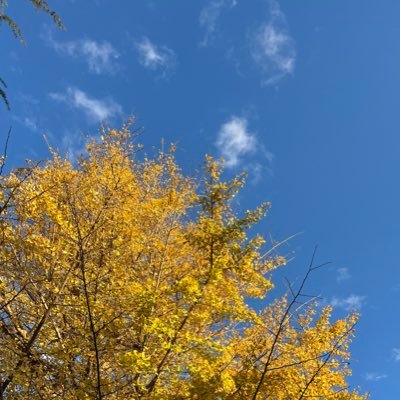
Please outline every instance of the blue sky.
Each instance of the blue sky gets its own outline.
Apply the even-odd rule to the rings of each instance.
[[[396,0],[304,0],[300,1],[252,0],[152,1],[60,0],[49,2],[62,17],[67,29],[59,32],[52,26],[49,18],[32,10],[26,2],[11,2],[9,13],[22,26],[28,46],[21,46],[3,26],[0,50],[3,58],[0,76],[7,82],[12,111],[0,110],[0,132],[13,126],[10,148],[10,165],[19,165],[27,158],[37,160],[49,156],[43,134],[53,146],[73,155],[81,149],[86,138],[96,134],[102,120],[117,128],[131,114],[136,115],[137,127],[144,127],[139,139],[149,153],[160,146],[161,138],[178,145],[177,157],[185,170],[191,173],[200,167],[205,153],[226,157],[227,177],[245,169],[249,174],[249,184],[240,197],[240,207],[249,208],[264,200],[272,201],[270,217],[258,226],[258,231],[277,240],[302,232],[281,249],[294,260],[275,276],[279,283],[284,274],[294,280],[303,273],[315,245],[319,245],[318,260],[333,263],[313,277],[309,289],[337,306],[337,315],[342,315],[351,307],[359,308],[362,315],[352,350],[353,356],[351,384],[371,392],[373,399],[399,399],[400,341],[399,329],[400,261],[400,191],[399,186],[400,106],[400,3]]]

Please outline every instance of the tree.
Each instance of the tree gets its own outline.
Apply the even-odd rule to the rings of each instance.
[[[0,24],[5,23],[11,30],[14,36],[18,39],[25,45],[25,40],[21,29],[18,25],[13,18],[6,14],[6,10],[8,5],[8,0],[0,0]],[[53,20],[53,22],[60,28],[64,28],[61,20],[57,13],[49,7],[47,1],[43,0],[28,0],[34,7],[36,11],[42,11],[49,15]],[[4,80],[0,78],[0,96],[8,109],[10,109],[10,106],[7,95],[5,90],[7,86]]]
[[[105,131],[101,139],[87,144],[87,155],[79,158],[75,166],[52,150],[53,158],[44,164],[18,169],[1,178],[0,205],[0,399],[275,399],[366,399],[346,386],[346,377],[350,374],[348,348],[357,318],[354,313],[339,321],[331,321],[331,307],[325,307],[319,314],[314,303],[302,304],[301,298],[308,275],[318,267],[312,262],[303,282],[297,291],[291,285],[288,295],[271,303],[261,310],[252,308],[248,299],[263,298],[272,289],[271,272],[286,261],[264,249],[264,239],[258,235],[247,239],[246,232],[268,212],[269,203],[239,217],[232,211],[231,200],[243,185],[244,179],[240,176],[227,183],[221,179],[221,165],[210,157],[206,158],[204,179],[200,182],[184,176],[174,160],[173,153],[162,152],[153,158],[140,159],[128,128]]]

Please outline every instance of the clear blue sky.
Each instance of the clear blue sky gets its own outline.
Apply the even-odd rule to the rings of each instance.
[[[372,399],[391,400],[400,398],[399,374],[400,370],[399,300],[400,292],[400,191],[399,186],[400,156],[400,2],[396,0],[280,0],[132,1],[80,0],[48,1],[62,17],[67,29],[57,32],[48,17],[34,12],[28,4],[19,0],[10,2],[9,12],[21,26],[27,39],[27,48],[15,41],[5,26],[1,27],[1,77],[7,82],[12,112],[0,106],[0,131],[5,133],[11,124],[13,129],[10,147],[10,164],[17,166],[25,159],[47,158],[48,154],[42,136],[45,132],[49,142],[72,156],[81,149],[86,136],[95,135],[102,120],[117,128],[132,112],[137,117],[137,126],[145,128],[139,138],[149,153],[159,146],[161,137],[178,144],[178,159],[188,173],[200,167],[205,153],[226,157],[228,177],[244,169],[249,172],[249,185],[240,197],[241,207],[248,208],[268,199],[273,205],[270,217],[257,227],[259,231],[280,240],[299,232],[303,232],[281,250],[294,260],[275,276],[279,283],[284,274],[294,279],[302,274],[315,244],[319,245],[318,260],[334,262],[313,278],[309,289],[337,306],[337,314],[342,315],[351,307],[359,308],[362,316],[353,346],[352,384],[372,393]]]

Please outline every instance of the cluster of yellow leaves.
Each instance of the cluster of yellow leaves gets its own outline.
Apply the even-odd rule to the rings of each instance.
[[[312,306],[299,313],[291,308],[290,300],[284,298],[259,311],[249,306],[249,298],[263,298],[272,287],[269,274],[285,259],[262,254],[264,240],[260,237],[247,238],[246,231],[267,213],[268,203],[238,219],[230,208],[231,200],[244,183],[241,177],[227,183],[222,181],[220,165],[209,157],[206,161],[206,177],[201,188],[193,180],[183,177],[171,154],[162,153],[153,159],[138,160],[128,129],[106,131],[101,139],[88,144],[87,154],[74,165],[57,155],[43,167],[33,167],[12,172],[1,180],[0,206],[0,399],[264,399],[361,399],[366,398],[347,388],[348,362],[348,346],[356,319],[354,315],[336,322],[330,322],[331,308],[325,308],[318,316]]]

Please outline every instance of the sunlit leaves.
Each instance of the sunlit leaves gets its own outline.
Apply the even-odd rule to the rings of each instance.
[[[101,139],[88,144],[88,153],[74,165],[56,154],[44,165],[13,172],[1,181],[0,250],[0,390],[3,398],[38,399],[269,399],[281,400],[309,398],[362,399],[358,394],[347,389],[346,377],[350,372],[348,346],[357,316],[331,322],[331,308],[325,308],[318,314],[315,307],[296,309],[288,297],[274,302],[261,311],[250,307],[249,298],[264,298],[272,288],[271,272],[286,260],[266,253],[269,244],[260,236],[248,237],[247,230],[265,215],[269,208],[268,204],[237,217],[232,207],[232,198],[244,184],[243,176],[226,183],[221,179],[222,167],[210,157],[206,158],[204,180],[197,182],[184,176],[176,164],[172,154],[161,153],[152,159],[140,159],[129,132],[125,129],[105,131]]]

